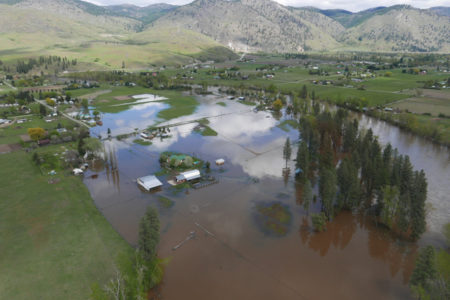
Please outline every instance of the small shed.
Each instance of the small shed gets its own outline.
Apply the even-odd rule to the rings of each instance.
[[[216,165],[221,166],[219,165],[224,165],[225,164],[225,160],[221,158],[220,158],[215,161]]]
[[[137,179],[137,183],[143,188],[148,191],[159,187],[163,185],[162,184],[158,179],[157,177],[153,175],[149,175],[149,176],[142,177]]]
[[[201,175],[199,170],[195,169],[196,170],[192,170],[181,173],[177,176],[176,177],[176,182],[179,183],[190,181],[201,178]]]

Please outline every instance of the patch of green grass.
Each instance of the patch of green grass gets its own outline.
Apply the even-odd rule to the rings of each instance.
[[[43,174],[31,163],[31,155],[21,151],[13,153],[0,155],[0,177],[2,181],[0,188],[0,195],[8,195],[0,200],[0,263],[2,271],[0,275],[0,293],[4,299],[89,299],[91,284],[98,281],[102,287],[115,275],[114,263],[119,252],[125,252],[131,255],[133,250],[116,232],[97,209],[87,189],[80,178],[60,173],[52,177]],[[49,184],[48,179],[57,177],[60,181],[54,184]]]
[[[190,96],[183,96],[180,92],[172,91],[154,91],[155,94],[168,98],[167,102],[170,106],[170,108],[160,111],[157,116],[165,120],[169,120],[183,116],[190,115],[194,113],[199,103],[194,97]]]
[[[432,115],[437,116],[440,114],[444,114],[450,116],[450,101],[447,99],[443,99],[427,97],[412,97],[414,98],[409,98],[391,105],[393,107],[398,108],[402,110],[406,110],[410,112],[419,114],[428,113]]]
[[[284,131],[287,132],[289,132],[289,128],[287,127],[290,127],[294,129],[298,129],[299,127],[299,122],[295,120],[284,120],[278,124],[277,127],[278,127]]]
[[[205,128],[206,129],[202,131],[202,135],[205,136],[217,136],[218,134],[218,133],[208,126]]]
[[[210,127],[206,125],[203,125],[203,129],[201,130],[196,131],[201,134],[203,136],[217,136],[218,134],[217,132]]]
[[[224,107],[225,107],[228,105],[224,102],[219,102],[216,104]]]
[[[151,141],[147,141],[142,139],[135,139],[133,142],[136,144],[143,146],[148,146],[152,145],[152,142]]]
[[[159,196],[158,199],[158,201],[162,207],[166,208],[170,208],[174,206],[175,202],[168,198],[163,196]]]
[[[198,123],[202,125],[206,125],[210,124],[210,122],[207,118],[204,118],[199,120],[198,119]]]
[[[245,100],[239,100],[238,103],[240,103],[244,105],[250,106],[254,106],[258,105],[254,102]]]
[[[133,135],[135,134],[133,133],[129,133],[127,134],[121,134],[116,136],[116,139],[120,141],[121,140],[126,139],[132,136]]]

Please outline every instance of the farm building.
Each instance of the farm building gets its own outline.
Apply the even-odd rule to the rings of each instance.
[[[190,181],[201,178],[201,175],[199,170],[195,169],[196,170],[192,170],[181,173],[177,176],[176,177],[176,182],[179,183]]]
[[[215,161],[216,165],[224,165],[225,164],[225,160],[221,158],[219,159],[218,159]]]
[[[163,185],[162,184],[158,179],[157,177],[153,175],[149,175],[149,176],[142,177],[137,179],[137,183],[143,188],[148,191],[159,187]]]

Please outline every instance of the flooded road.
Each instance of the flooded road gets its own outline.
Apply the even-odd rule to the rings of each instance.
[[[161,239],[158,249],[159,256],[172,258],[167,267],[161,291],[161,299],[407,299],[411,297],[407,283],[412,271],[417,249],[416,245],[397,240],[384,230],[376,227],[370,218],[345,212],[340,214],[328,227],[326,232],[318,234],[313,232],[302,207],[293,175],[283,177],[282,147],[287,137],[294,141],[298,140],[298,131],[291,128],[285,131],[277,127],[278,122],[267,112],[253,112],[252,108],[224,98],[212,95],[198,98],[201,104],[193,115],[173,120],[169,123],[211,116],[209,126],[219,134],[213,137],[204,137],[194,131],[195,123],[172,128],[169,139],[154,139],[152,146],[143,146],[132,143],[134,136],[126,140],[105,142],[105,146],[117,162],[117,169],[98,170],[96,179],[86,176],[85,181],[97,206],[116,230],[133,246],[137,243],[139,221],[148,205],[157,206],[161,221]],[[448,175],[448,152],[434,148],[427,143],[405,138],[404,133],[389,125],[361,116],[361,126],[370,126],[383,144],[389,141],[402,153],[410,155],[415,168],[423,168],[427,173],[429,184],[429,201],[440,208],[428,217],[429,229],[427,236],[436,236],[440,223],[448,221],[450,186],[432,182],[434,177],[442,183]],[[212,162],[219,157],[226,160],[224,167],[212,166],[211,174],[218,179],[219,183],[200,190],[177,191],[170,187],[165,176],[157,176],[164,184],[161,191],[154,193],[144,193],[136,186],[136,178],[155,173],[159,170],[159,153],[166,150],[181,152]],[[292,218],[285,235],[275,236],[267,233],[256,220],[257,206],[275,201],[287,207]],[[164,196],[174,201],[174,206],[166,208],[158,202],[158,196]],[[173,249],[194,232],[194,237],[175,250]],[[320,211],[319,203],[313,203],[311,212]],[[217,102],[225,102],[226,106],[218,105]],[[296,149],[294,145],[292,152],[295,158]],[[289,164],[294,170],[294,161]]]

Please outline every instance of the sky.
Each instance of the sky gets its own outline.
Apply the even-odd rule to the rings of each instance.
[[[427,8],[437,6],[450,6],[450,0],[403,0],[398,1],[394,0],[366,0],[362,1],[354,0],[331,0],[327,1],[307,0],[274,0],[284,5],[301,7],[304,6],[312,6],[323,9],[334,9],[336,8],[343,9],[355,12],[378,6],[391,6],[397,4],[408,4],[418,8]],[[192,2],[192,0],[84,0],[100,5],[111,5],[127,3],[128,4],[134,4],[140,6],[144,6],[156,3],[164,3],[180,5]]]

